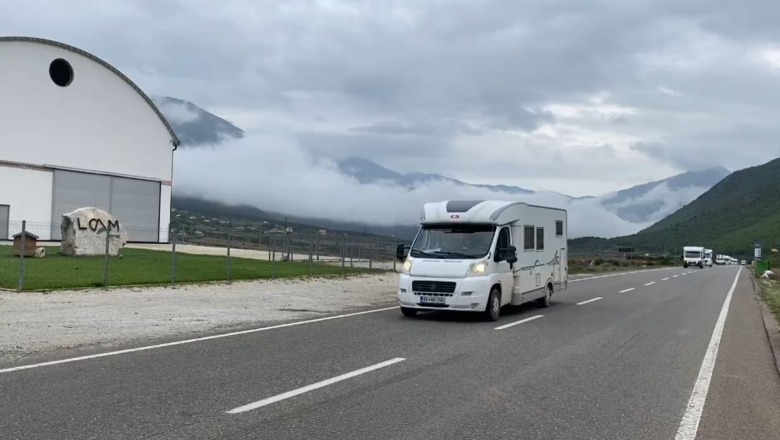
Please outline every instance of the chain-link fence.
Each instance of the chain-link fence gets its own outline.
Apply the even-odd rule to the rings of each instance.
[[[76,230],[66,233],[79,238],[62,240],[62,231],[47,223],[10,222],[8,235],[0,247],[0,288],[19,290],[37,290],[130,285],[168,284],[255,279],[273,279],[289,277],[341,276],[378,271],[397,271],[401,265],[395,258],[396,247],[399,242],[396,238],[354,233],[334,233],[327,231],[309,231],[305,232],[248,230],[244,226],[207,230],[172,227],[168,230],[156,230],[128,227],[91,220],[85,224],[71,225]],[[151,236],[159,235],[165,242],[138,242],[133,240],[134,235]],[[73,256],[74,243],[77,249],[90,255]],[[129,239],[125,245],[121,245],[122,239]]]

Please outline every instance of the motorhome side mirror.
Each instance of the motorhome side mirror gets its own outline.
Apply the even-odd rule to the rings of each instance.
[[[399,243],[396,248],[396,258],[399,260],[405,260],[407,255],[406,254],[406,247],[403,243]]]
[[[501,260],[506,261],[511,264],[512,264],[518,261],[516,254],[516,246],[509,246],[505,248],[500,248],[498,251],[498,255]]]

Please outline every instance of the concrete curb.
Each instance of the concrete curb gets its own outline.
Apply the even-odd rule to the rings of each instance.
[[[754,275],[749,273],[750,280],[753,286],[754,293],[756,296],[756,301],[761,311],[762,319],[768,340],[772,353],[775,362],[775,366],[779,376],[780,374],[780,325],[763,299],[760,292],[761,287],[757,283]]]

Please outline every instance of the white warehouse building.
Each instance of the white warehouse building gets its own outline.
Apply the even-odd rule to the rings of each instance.
[[[130,242],[167,242],[172,189],[173,155],[180,142],[170,125],[148,96],[126,76],[104,61],[80,49],[55,41],[23,37],[0,37],[0,58],[3,67],[0,71],[0,239],[6,239],[21,231],[23,221],[27,222],[27,230],[39,236],[39,240],[59,240],[62,215],[80,207],[93,206],[109,211],[128,232]]]

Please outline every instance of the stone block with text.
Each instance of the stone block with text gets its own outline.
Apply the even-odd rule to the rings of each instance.
[[[85,256],[106,255],[106,235],[110,229],[108,247],[108,254],[116,257],[128,241],[128,234],[119,221],[106,211],[95,207],[83,207],[63,215],[61,225],[62,238],[61,245],[62,254],[70,256]]]

